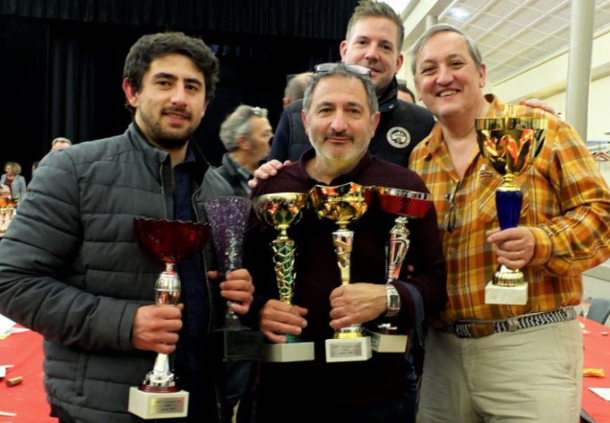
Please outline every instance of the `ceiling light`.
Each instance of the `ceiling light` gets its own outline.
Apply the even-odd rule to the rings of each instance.
[[[458,20],[464,20],[470,16],[470,14],[466,9],[459,7],[454,7],[449,10],[449,15]]]

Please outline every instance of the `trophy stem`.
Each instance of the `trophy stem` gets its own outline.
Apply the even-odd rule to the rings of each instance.
[[[409,236],[410,232],[406,226],[408,219],[404,216],[400,216],[395,219],[395,225],[390,232],[390,236],[388,254],[388,265],[387,284],[398,279],[401,269],[403,263],[409,248],[410,243]]]
[[[351,255],[353,245],[354,231],[342,228],[332,233],[333,241],[337,258],[337,262],[340,270],[341,282],[342,285],[346,285],[350,283],[350,277]]]
[[[293,289],[296,278],[296,273],[294,268],[296,247],[294,241],[286,237],[284,239],[281,235],[277,239],[272,242],[273,258],[274,265],[279,295],[279,299],[287,304],[291,304],[293,295]]]

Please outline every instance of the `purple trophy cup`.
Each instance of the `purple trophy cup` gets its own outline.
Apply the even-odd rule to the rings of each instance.
[[[225,275],[243,267],[243,252],[246,227],[252,207],[252,203],[249,199],[238,197],[224,197],[211,200],[204,203],[204,207],[211,230],[220,272]],[[224,353],[226,360],[234,361],[239,360],[261,360],[264,354],[262,334],[258,331],[254,331],[243,325],[235,312],[229,307],[227,302],[224,324],[218,331],[223,333]]]
[[[209,236],[210,230],[208,224],[141,218],[135,218],[133,222],[135,235],[139,243],[155,258],[165,263],[166,267],[157,280],[155,287],[156,304],[160,306],[176,306],[179,302],[181,290],[181,283],[174,266],[186,257],[201,251]],[[143,419],[185,417],[188,409],[188,392],[182,391],[177,387],[175,378],[169,367],[168,354],[158,354],[153,369],[146,376],[141,386],[130,388],[129,411]]]

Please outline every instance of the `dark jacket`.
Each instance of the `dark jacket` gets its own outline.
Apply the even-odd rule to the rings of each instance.
[[[39,168],[28,193],[0,246],[0,313],[44,335],[45,385],[52,408],[65,421],[96,423],[131,423],[141,420],[127,412],[129,386],[138,386],[147,372],[152,369],[156,353],[135,350],[131,342],[131,331],[138,306],[154,303],[154,283],[164,266],[151,257],[138,245],[133,232],[133,217],[173,218],[172,170],[169,156],[146,142],[133,123],[123,135],[77,145],[46,157]],[[202,161],[201,170],[195,179],[196,188],[192,201],[200,220],[205,220],[201,203],[214,197],[232,194],[229,185]],[[217,420],[218,393],[209,410],[210,421]],[[212,376],[220,363],[208,362],[210,381],[202,381],[215,385]],[[202,309],[213,315],[214,307],[211,299]],[[204,263],[212,258],[207,252]]]
[[[334,335],[329,325],[331,307],[329,298],[332,291],[341,285],[340,273],[332,241],[332,232],[338,229],[336,223],[319,219],[313,210],[306,208],[301,211],[300,219],[290,227],[288,234],[295,242],[297,253],[294,266],[296,278],[292,303],[309,310],[305,318],[308,324],[300,336],[304,342],[315,342],[315,361],[288,363],[261,363],[257,384],[259,395],[266,400],[276,401],[280,406],[297,408],[298,404],[307,404],[313,407],[325,406],[335,410],[353,405],[382,404],[398,400],[404,393],[406,360],[402,354],[374,354],[369,361],[348,363],[325,363],[324,342]],[[407,328],[414,328],[425,317],[438,317],[445,306],[447,299],[444,260],[435,211],[433,206],[424,218],[410,220],[409,225],[411,245],[404,262],[401,280],[394,283],[400,294],[403,306],[396,321]],[[386,284],[386,267],[385,248],[391,228],[395,225],[394,216],[382,212],[377,204],[373,203],[362,217],[348,226],[355,233],[351,259],[351,282]],[[258,222],[248,232],[245,259],[256,286],[255,299],[249,314],[254,319],[269,299],[279,298],[272,259],[271,243],[278,235],[278,231]],[[427,192],[427,188],[419,176],[412,171],[378,159],[368,153],[354,169],[330,182],[330,186],[353,182],[366,186],[381,186]],[[253,197],[276,192],[307,192],[316,184],[323,184],[311,178],[305,170],[305,163],[316,155],[313,149],[303,155],[297,163],[287,166],[273,178],[261,181],[253,191]],[[407,265],[415,265],[415,271],[406,283]],[[286,374],[297,382],[287,389],[285,384]]]
[[[251,191],[247,185],[247,179],[241,174],[239,169],[237,168],[238,164],[230,158],[230,153],[225,153],[222,158],[222,162],[221,166],[217,168],[218,173],[230,184],[233,191],[233,195],[241,197],[248,197]]]
[[[395,79],[378,99],[381,116],[375,135],[370,141],[369,151],[377,157],[407,168],[409,156],[414,147],[430,133],[435,124],[434,118],[427,110],[419,106],[397,99],[397,84]],[[303,152],[310,148],[311,144],[305,132],[304,126],[301,118],[302,100],[291,103],[282,114],[274,135],[269,160],[275,159],[282,162],[286,160],[297,161]]]

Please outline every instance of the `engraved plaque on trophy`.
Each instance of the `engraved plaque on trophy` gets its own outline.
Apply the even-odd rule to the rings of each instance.
[[[176,306],[179,302],[181,287],[180,278],[173,267],[184,258],[201,251],[209,236],[209,225],[200,223],[134,218],[134,232],[139,243],[152,255],[165,263],[166,268],[160,275],[156,282],[155,289],[156,304],[162,306]],[[176,379],[170,369],[168,354],[158,354],[153,369],[148,373],[140,386],[130,388],[128,411],[143,419],[155,419],[187,417],[189,396],[188,392],[179,389],[176,383]]]
[[[242,268],[244,240],[247,222],[252,208],[252,203],[249,199],[238,197],[224,197],[211,200],[204,203],[204,208],[211,227],[212,236],[217,257],[220,272],[225,275],[235,270]],[[262,333],[251,329],[243,325],[235,312],[229,307],[228,302],[224,318],[224,325],[216,331],[222,335],[224,348],[224,359],[228,361],[256,361],[264,359],[264,341]]]
[[[348,224],[358,219],[367,211],[372,199],[373,189],[353,183],[348,183],[343,185],[330,187],[318,185],[311,189],[309,198],[312,207],[320,219],[333,220],[340,228],[332,233],[334,247],[340,272],[341,284],[345,285],[350,283],[351,254],[355,232],[346,228]],[[326,362],[332,362],[365,361],[372,357],[370,336],[363,336],[361,324],[355,324],[335,331],[334,337],[325,341],[326,353]]]
[[[259,218],[281,232],[272,243],[273,260],[280,301],[288,304],[292,304],[296,274],[294,266],[296,247],[294,240],[289,238],[287,232],[288,228],[299,219],[301,210],[307,203],[308,194],[302,193],[288,192],[284,193],[275,193],[263,195],[254,199],[254,208]],[[314,342],[301,342],[299,336],[288,334],[284,334],[287,340],[286,344],[269,344],[265,345],[267,362],[286,362],[309,361],[314,360]]]
[[[387,264],[387,283],[391,283],[397,280],[400,274],[401,268],[410,246],[409,231],[407,225],[410,219],[423,218],[427,213],[431,205],[429,194],[425,193],[401,189],[382,187],[377,187],[377,191],[380,208],[382,211],[396,216],[395,225],[390,231],[390,237],[388,242],[386,258]],[[377,352],[384,353],[403,353],[407,350],[408,336],[403,329],[398,327],[394,318],[383,317],[366,330],[371,337],[372,349]]]
[[[540,152],[546,135],[547,123],[546,119],[513,117],[477,118],[475,124],[480,152],[497,172],[503,176],[503,183],[496,189],[496,205],[500,226],[502,230],[518,226],[522,205],[523,194],[520,188],[515,182],[515,178],[524,172]],[[485,299],[487,304],[526,305],[528,297],[528,284],[524,280],[523,273],[518,269],[513,270],[501,265],[486,288]]]

